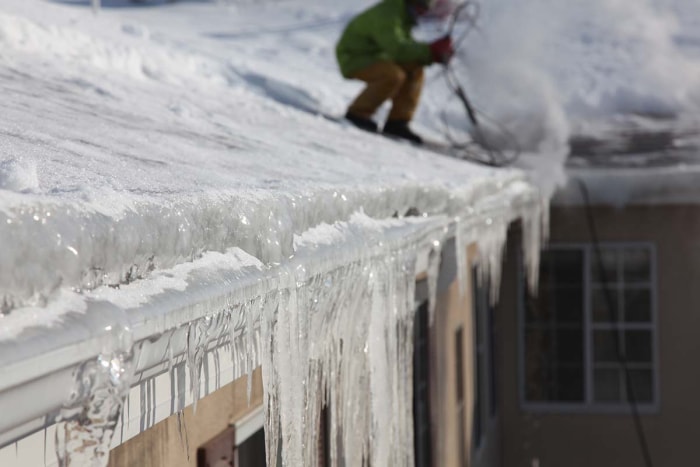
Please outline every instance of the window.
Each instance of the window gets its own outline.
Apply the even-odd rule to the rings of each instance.
[[[414,370],[413,374],[414,394],[413,408],[414,416],[414,443],[415,467],[427,467],[432,465],[431,417],[430,412],[430,364],[429,320],[428,303],[427,301],[418,306],[414,330]]]
[[[237,421],[235,425],[235,433],[236,449],[233,463],[229,463],[219,462],[223,459],[217,458],[210,459],[213,462],[207,462],[200,465],[204,466],[208,466],[231,465],[235,467],[266,467],[266,459],[265,436],[263,427],[264,421],[263,409],[261,405],[242,419]],[[281,449],[278,449],[278,461],[276,465],[281,465],[279,458]]]
[[[552,247],[542,254],[538,297],[532,297],[523,286],[525,299],[521,319],[521,362],[523,386],[523,399],[526,404],[538,404],[604,407],[624,405],[628,400],[628,383],[638,403],[651,406],[659,399],[656,393],[655,322],[654,251],[649,244],[605,244],[600,247],[601,262],[592,245]],[[622,361],[627,363],[629,378],[625,375]]]
[[[266,467],[265,437],[263,429],[260,429],[240,444],[238,446],[236,452],[237,454],[235,466],[239,467]],[[215,463],[211,464],[207,464],[213,466],[218,464]]]
[[[490,282],[485,278],[481,284],[477,269],[473,267],[472,272],[474,322],[474,352],[476,375],[474,382],[475,386],[474,419],[473,425],[474,445],[477,449],[481,446],[488,426],[488,420],[496,415],[497,407],[495,354],[495,326],[493,316],[493,309],[491,305],[489,296],[490,290]]]
[[[460,467],[467,467],[469,457],[467,453],[466,444],[463,440],[466,440],[465,402],[464,383],[464,367],[463,354],[464,350],[463,343],[463,328],[459,327],[456,331],[455,336],[455,368],[456,390],[457,419],[458,423],[458,435],[459,463]],[[476,427],[479,423],[476,418],[475,413],[474,429],[474,433],[480,432],[480,428]]]

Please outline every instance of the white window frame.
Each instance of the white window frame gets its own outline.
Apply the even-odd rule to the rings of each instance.
[[[534,402],[526,400],[525,361],[525,341],[524,337],[525,321],[525,313],[524,300],[526,283],[522,257],[520,257],[518,288],[518,379],[520,407],[527,412],[548,413],[584,413],[619,414],[630,413],[629,401],[603,403],[594,401],[593,373],[594,367],[592,338],[593,330],[602,326],[593,322],[591,302],[591,273],[596,254],[594,245],[590,243],[552,243],[546,249],[551,250],[568,250],[575,249],[584,252],[584,354],[584,400],[580,402]],[[651,297],[650,310],[651,314],[652,364],[652,380],[653,398],[651,402],[637,402],[638,411],[643,414],[654,414],[659,412],[661,399],[659,377],[660,372],[658,335],[659,329],[657,304],[658,300],[657,256],[655,243],[647,242],[602,242],[598,245],[603,249],[646,248],[650,254],[650,293]],[[627,324],[621,329],[635,329],[635,324]],[[643,325],[646,330],[649,325]]]
[[[236,447],[241,445],[260,430],[264,428],[264,417],[263,406],[259,405],[249,413],[239,420],[234,423],[236,440],[235,439]]]

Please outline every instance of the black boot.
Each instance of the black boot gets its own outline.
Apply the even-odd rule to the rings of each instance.
[[[409,128],[409,122],[404,120],[389,120],[384,124],[383,133],[386,135],[395,137],[405,139],[414,143],[419,144],[423,144],[423,139]]]
[[[346,120],[347,120],[360,129],[370,132],[374,133],[378,133],[378,125],[372,120],[368,118],[358,116],[353,114],[348,111],[345,116]]]

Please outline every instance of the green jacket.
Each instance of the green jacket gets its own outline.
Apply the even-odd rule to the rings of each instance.
[[[362,12],[349,23],[343,33],[336,47],[336,55],[342,75],[349,78],[356,72],[374,63],[381,61],[391,61],[399,63],[414,62],[427,65],[431,63],[431,52],[428,44],[417,42],[411,36],[411,30],[415,24],[408,11],[405,0],[382,0],[380,3]]]

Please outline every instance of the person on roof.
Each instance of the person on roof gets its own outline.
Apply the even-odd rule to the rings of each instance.
[[[433,63],[446,63],[454,53],[452,40],[447,36],[430,43],[418,42],[411,37],[411,31],[418,19],[429,11],[434,0],[382,0],[381,2],[359,14],[347,25],[336,47],[336,56],[342,74],[345,78],[365,81],[366,87],[349,106],[345,118],[358,127],[371,132],[379,132],[378,124],[371,118],[384,101],[392,100],[391,110],[382,130],[384,134],[421,144],[423,139],[410,129],[409,124],[418,105],[424,79],[423,67]]]

